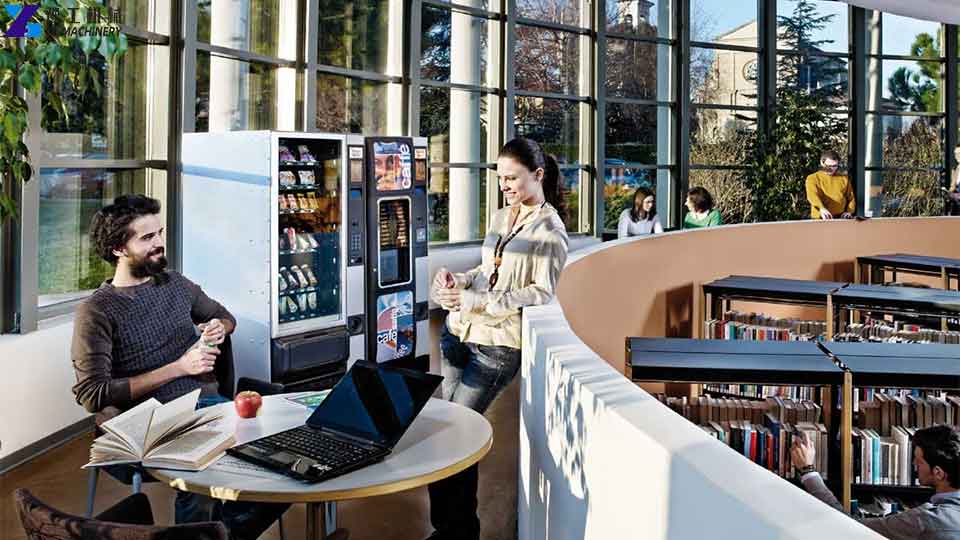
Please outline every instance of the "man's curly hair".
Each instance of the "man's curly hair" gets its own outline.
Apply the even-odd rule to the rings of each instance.
[[[119,258],[112,252],[123,248],[132,237],[134,233],[129,227],[130,223],[142,216],[159,214],[161,206],[158,200],[142,195],[122,195],[115,198],[112,204],[101,209],[92,218],[89,231],[91,240],[100,257],[115,266]]]
[[[935,467],[940,467],[944,472],[951,487],[955,489],[960,488],[960,430],[950,425],[939,425],[918,430],[913,437],[913,445],[922,449],[924,459],[932,470]]]

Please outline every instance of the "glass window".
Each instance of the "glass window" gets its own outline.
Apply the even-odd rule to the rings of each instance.
[[[614,103],[608,103],[606,109],[606,124],[605,150],[608,167],[611,160],[618,160],[627,163],[632,163],[654,165],[658,164],[658,116],[669,118],[669,108],[652,106]],[[636,171],[637,175],[644,178],[653,176],[653,171]],[[636,182],[627,181],[631,185]]]
[[[884,12],[882,16],[882,50],[884,55],[918,56],[928,56],[942,57],[941,37],[942,25],[936,22],[905,17]]]
[[[484,86],[488,84],[487,64],[488,52],[488,24],[486,19],[431,6],[425,6],[422,15],[421,54],[421,77],[426,79],[473,85]]]
[[[937,61],[922,61],[916,62],[897,60],[882,60],[883,86],[883,100],[881,104],[881,110],[886,110],[912,112],[943,112],[940,88],[940,74],[943,62]]]
[[[241,2],[234,0],[197,0],[197,39],[202,42],[224,47],[252,52],[263,55],[288,59],[296,59],[297,14],[297,0],[246,0]]]
[[[695,169],[690,171],[689,178],[689,187],[703,187],[712,195],[714,202],[714,208],[721,213],[724,224],[752,222],[752,209],[751,192],[744,182],[742,170],[717,169]],[[683,201],[686,197],[686,193],[680,194]]]
[[[839,1],[807,0],[777,0],[778,37],[778,49],[797,50],[809,53],[814,52],[847,53],[849,49],[849,10],[847,4]]]
[[[708,165],[741,165],[745,158],[745,152],[756,129],[757,112],[753,111],[739,111],[735,110],[694,108],[691,118],[690,137],[690,163]]]
[[[487,192],[487,181],[497,182],[494,173],[485,169],[471,168],[431,168],[428,195],[428,229],[430,242],[461,242],[482,239],[486,232]],[[451,214],[456,218],[451,222]]]
[[[531,138],[543,145],[545,151],[555,156],[560,164],[579,163],[579,103],[573,101],[525,97],[516,97],[515,136]]]
[[[777,58],[778,62],[777,87],[787,87],[823,97],[828,108],[839,109],[844,109],[848,107],[849,86],[849,61],[844,58],[784,53],[780,53]]]
[[[278,84],[277,69],[267,65],[247,62],[199,52],[197,59],[197,81],[196,132],[218,132],[242,130],[271,129],[277,127],[278,99],[289,104],[295,97],[295,82],[289,81],[282,86]]]
[[[429,138],[429,160],[434,163],[481,163],[487,161],[487,152],[488,100],[485,94],[456,89],[422,87],[421,95],[420,135]],[[454,131],[450,129],[451,125],[458,126]]]
[[[693,48],[691,54],[698,61],[697,72],[691,67],[691,102],[729,106],[745,106],[752,107],[757,105],[759,55],[751,52],[701,49]]]
[[[573,95],[579,95],[579,35],[574,33],[522,25],[517,25],[515,68],[515,84],[517,89],[539,92]]]
[[[132,193],[149,194],[148,188],[161,189],[165,176],[165,171],[149,170],[112,171],[93,169],[44,168],[39,170],[39,306],[45,306],[77,298],[82,292],[97,288],[103,280],[113,276],[113,267],[99,257],[91,244],[88,229],[92,216],[119,195]]]
[[[391,95],[398,95],[399,85],[327,74],[317,74],[317,107],[316,128],[321,131],[343,133],[382,134],[387,133],[387,118],[388,102]]]
[[[566,216],[565,225],[568,232],[581,232],[580,221],[580,178],[581,174],[579,169],[561,169],[561,178],[563,182],[563,190],[566,206]]]
[[[169,28],[171,8],[170,0],[151,0],[146,7],[142,0],[114,0],[109,3],[111,7],[119,11],[121,24],[139,29],[162,34],[169,34]],[[84,21],[83,14],[85,8],[77,8],[75,19],[79,22]],[[200,0],[200,3],[209,3],[210,0]],[[115,14],[110,12],[111,17]]]
[[[607,68],[605,86],[608,97],[621,97],[638,99],[668,101],[672,100],[668,88],[658,94],[658,64],[664,71],[669,53],[669,46],[630,40],[608,39],[606,50]]]
[[[867,166],[872,167],[899,168],[932,168],[942,166],[944,158],[941,135],[943,120],[939,118],[911,116],[900,116],[868,114],[866,118],[866,131],[868,141],[882,141],[882,151],[877,153],[876,148],[867,148]],[[879,134],[879,137],[871,137],[870,134]]]
[[[691,41],[708,42],[730,45],[757,47],[759,42],[758,11],[758,2],[754,0],[691,0],[690,11],[691,24],[690,35]]]
[[[939,172],[931,171],[882,171],[882,182],[881,211],[883,217],[939,216],[944,214],[946,198],[941,193],[941,176]]]
[[[517,8],[517,13],[519,17],[577,26],[581,26],[579,0],[519,0],[516,2]]]
[[[399,40],[403,24],[391,24],[391,0],[320,0],[319,9],[320,16],[318,60],[320,64],[359,70],[395,75],[400,73],[387,73],[390,44]]]
[[[99,96],[92,89],[81,95],[68,80],[64,80],[59,92],[68,114],[47,126],[39,142],[39,155],[48,159],[60,158],[131,159],[164,159],[166,155],[168,83],[164,75],[168,69],[168,48],[161,46],[132,45],[119,60],[108,65],[100,54],[95,52],[90,55],[90,63],[97,69],[102,90]],[[44,90],[50,91],[54,81],[44,80]],[[45,96],[43,102],[44,107],[53,106]]]
[[[641,0],[637,1],[627,0],[620,1],[611,1],[606,3],[606,27],[608,31],[635,35],[639,37],[653,37],[672,38],[672,26],[669,0]]]

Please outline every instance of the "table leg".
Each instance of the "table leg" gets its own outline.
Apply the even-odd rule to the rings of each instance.
[[[337,528],[337,506],[336,502],[325,502],[323,505],[324,519],[325,525],[328,531],[335,531]]]
[[[328,534],[325,519],[325,509],[322,503],[316,503],[312,502],[306,504],[306,540],[324,540]]]

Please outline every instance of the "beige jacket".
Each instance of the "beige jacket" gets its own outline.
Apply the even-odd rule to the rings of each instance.
[[[557,212],[548,202],[527,216],[513,226],[524,228],[507,245],[504,251],[496,287],[490,292],[489,279],[494,269],[494,250],[501,234],[505,240],[511,232],[510,225],[513,209],[509,207],[500,210],[493,216],[483,244],[481,265],[464,273],[453,274],[457,288],[463,289],[460,310],[450,312],[447,319],[448,328],[463,341],[483,345],[505,346],[519,349],[521,342],[521,311],[523,307],[549,303],[553,298],[560,273],[565,264],[568,250],[568,239],[564,225]]]

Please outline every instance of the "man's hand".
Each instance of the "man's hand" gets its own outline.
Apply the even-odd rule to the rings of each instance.
[[[844,212],[841,216],[841,218],[846,219],[852,219],[854,216],[849,212]]]
[[[435,288],[433,296],[435,301],[447,311],[459,311],[462,299],[462,290],[454,288]]]
[[[796,469],[800,469],[806,466],[815,464],[816,458],[816,449],[814,443],[807,438],[806,434],[799,432],[794,438],[791,450],[791,460],[793,465]]]
[[[192,348],[179,358],[175,364],[180,376],[189,376],[202,374],[210,372],[214,369],[215,362],[220,352],[216,347],[207,347],[201,346]]]
[[[821,207],[820,212],[821,219],[826,220],[832,220],[833,218],[832,214],[826,209]]]
[[[199,330],[202,332],[201,339],[206,345],[211,346],[219,345],[224,341],[226,333],[225,328],[220,320],[221,319],[213,319],[206,323],[202,323],[198,325]]]
[[[448,271],[444,266],[438,270],[435,276],[433,287],[437,289],[451,289],[455,287],[455,280],[452,273]]]

